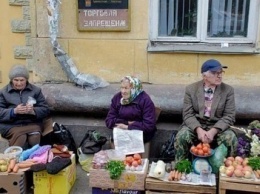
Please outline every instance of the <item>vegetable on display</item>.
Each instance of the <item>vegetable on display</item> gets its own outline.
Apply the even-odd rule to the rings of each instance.
[[[260,157],[250,157],[248,160],[248,165],[252,167],[253,170],[259,170],[260,168]]]
[[[183,172],[188,174],[189,173],[192,171],[192,165],[191,163],[188,159],[184,159],[178,162],[177,163],[175,167],[175,170],[176,168],[179,172],[183,173]]]
[[[116,160],[112,160],[108,162],[105,168],[105,169],[109,171],[110,177],[112,179],[119,179],[122,173],[125,169],[125,166],[123,161]]]

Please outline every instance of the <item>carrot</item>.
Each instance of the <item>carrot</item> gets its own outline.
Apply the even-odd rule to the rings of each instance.
[[[171,170],[171,174],[170,172],[172,179],[173,181],[175,177],[175,172],[176,172],[174,169],[172,172]]]
[[[27,159],[23,162],[30,162],[35,163],[38,162],[33,159]]]
[[[178,174],[179,174],[178,170],[176,170],[174,180],[177,181],[179,180],[177,180],[178,178]]]
[[[16,163],[16,160],[13,158],[9,160],[9,163],[7,172],[11,172],[13,169]]]
[[[260,176],[257,170],[254,170],[254,173],[257,179],[259,179],[260,177]]]
[[[35,163],[19,163],[17,164],[19,168],[26,168],[30,167]]]
[[[179,181],[181,179],[182,173],[180,172],[179,171],[177,181]]]
[[[16,163],[13,169],[13,172],[16,173],[18,172],[19,168],[18,163]]]
[[[168,181],[172,181],[171,171],[168,176]]]

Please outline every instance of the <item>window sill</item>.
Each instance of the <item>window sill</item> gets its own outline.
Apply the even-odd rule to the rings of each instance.
[[[221,45],[221,44],[198,43],[174,43],[150,42],[147,49],[148,52],[169,52],[190,53],[211,53],[232,54],[259,54],[260,52],[260,48],[256,48],[254,44],[229,44],[227,48],[226,45],[222,46]]]

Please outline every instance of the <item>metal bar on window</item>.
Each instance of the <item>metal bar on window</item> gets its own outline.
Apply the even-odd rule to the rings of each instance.
[[[218,10],[218,32],[223,33],[224,29],[224,25],[225,13],[226,15],[225,10],[225,0],[220,0]]]
[[[226,13],[225,29],[226,33],[229,35],[230,35],[231,29],[231,25],[232,9],[232,0],[228,0],[227,4]]]
[[[237,27],[238,19],[238,12],[239,4],[239,0],[236,0],[236,4],[234,18],[234,31],[233,29],[234,35],[237,31]]]
[[[178,34],[178,10],[179,4],[179,0],[176,0],[175,14],[175,24],[176,34]]]
[[[172,36],[170,35],[172,35],[175,28],[174,23],[174,1],[176,0],[169,0],[169,4],[168,8],[169,6],[168,21],[168,35]]]
[[[182,19],[181,17],[182,21],[182,33],[184,30],[184,18],[185,8],[184,10],[185,6],[185,0],[183,0],[182,11]]]
[[[243,0],[243,7],[241,21],[241,29],[239,30],[244,31],[245,23],[246,8],[246,6],[247,0]]]
[[[160,15],[159,30],[159,34],[163,36],[167,35],[167,2],[165,0],[161,0],[160,3]]]

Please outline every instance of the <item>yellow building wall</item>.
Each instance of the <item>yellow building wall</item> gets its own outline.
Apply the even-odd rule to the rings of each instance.
[[[93,74],[103,78],[107,81],[112,82],[118,82],[125,75],[131,74],[137,76],[144,82],[148,82],[154,84],[188,84],[197,80],[201,79],[200,68],[201,64],[206,60],[213,57],[229,67],[226,71],[224,81],[232,85],[255,86],[260,86],[260,55],[241,55],[219,54],[198,54],[176,53],[148,53],[147,50],[149,31],[149,0],[131,0],[131,28],[130,32],[90,32],[77,30],[77,0],[61,0],[59,27],[59,37],[58,41],[66,52],[72,58],[80,72]],[[31,19],[31,35],[33,46],[33,57],[30,64],[32,74],[30,79],[34,82],[53,81],[69,81],[53,54],[49,36],[49,30],[46,5],[46,0],[34,0],[30,1]],[[3,1],[0,7],[0,17],[10,19],[0,19],[0,59],[2,78],[1,86],[5,85],[8,81],[8,71],[13,64],[20,62],[26,64],[26,60],[21,60],[14,59],[12,48],[17,45],[24,45],[24,34],[12,33],[10,27],[11,20],[21,18],[21,6],[12,6],[8,5],[8,1]]]
[[[21,7],[17,6],[9,6],[9,2],[5,0],[1,1],[0,12],[0,86],[4,86],[9,81],[8,76],[9,71],[11,66],[14,64],[25,64],[25,59],[15,59],[14,56],[13,50],[15,46],[20,45],[24,45],[25,40],[24,39],[24,35],[23,33],[19,34],[16,34],[12,33],[11,26],[10,24],[12,19],[16,19],[14,18],[20,19],[22,16],[21,11],[22,13]]]

